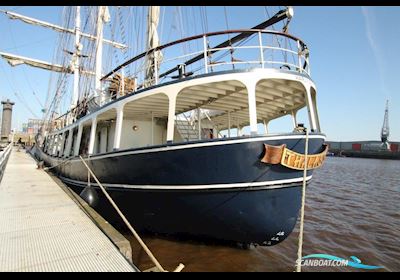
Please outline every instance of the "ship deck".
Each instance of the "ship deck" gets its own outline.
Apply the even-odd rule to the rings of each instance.
[[[47,173],[36,168],[36,164],[33,158],[22,149],[19,153],[15,148],[11,153],[0,187],[0,271],[98,271],[133,272],[138,270],[128,262],[118,249],[108,238],[50,177]]]

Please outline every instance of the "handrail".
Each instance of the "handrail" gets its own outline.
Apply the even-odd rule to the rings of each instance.
[[[194,76],[199,74],[213,72],[227,70],[228,67],[237,68],[247,68],[256,66],[262,68],[278,68],[279,65],[286,66],[288,70],[310,75],[310,71],[307,45],[303,41],[296,37],[290,34],[273,30],[255,29],[238,29],[234,30],[230,30],[210,32],[181,39],[153,48],[134,57],[120,65],[103,77],[102,80],[107,79],[113,74],[132,63],[138,63],[133,75],[138,82],[133,92],[140,89],[167,82],[170,79],[181,78],[181,76],[171,77],[166,75],[175,71],[180,64],[188,65],[193,64],[190,73],[181,73],[184,77],[195,74]],[[202,39],[196,50],[186,54],[179,53],[175,56],[167,57],[163,61],[148,64],[138,61],[159,51],[185,42]],[[81,110],[85,104],[80,103],[75,107],[56,119],[61,128],[63,128],[75,121],[76,113]],[[241,38],[241,41],[236,40],[237,45],[228,44],[224,42],[213,47],[208,46],[208,41],[211,37],[224,35],[234,33],[240,33],[230,39],[233,43],[232,38]],[[295,46],[292,44],[286,48],[275,46],[275,36],[281,36],[295,41]],[[148,69],[154,69],[154,76],[149,79],[145,76]],[[227,59],[227,52],[235,52],[236,58]],[[110,96],[106,96],[105,103],[99,105],[101,106],[113,100]],[[251,36],[258,35],[258,40],[248,42],[242,39],[257,39]],[[221,55],[216,55],[211,61],[211,54],[221,51]],[[204,60],[204,64],[197,62],[202,59]],[[173,49],[171,53],[175,53],[176,49]],[[92,100],[87,100],[87,105]]]
[[[190,126],[193,130],[194,132],[195,128],[192,123],[191,120],[190,121],[186,115],[186,112],[185,112],[177,115],[176,116],[178,121],[186,121],[188,126]],[[188,141],[190,141],[190,135],[189,130],[187,130],[186,135],[187,142]],[[183,114],[184,120],[180,119],[179,119]],[[179,124],[177,124],[179,130]]]
[[[181,39],[153,48],[134,57],[123,63],[111,71],[101,78],[102,81],[107,78],[121,69],[126,66],[148,55],[164,49],[171,46],[205,37],[210,37],[220,35],[236,33],[259,33],[277,35],[283,36],[299,42],[303,49],[306,47],[306,44],[300,39],[290,34],[273,30],[253,29],[238,29],[234,30],[230,30],[211,32],[201,34]],[[194,58],[184,64],[188,65],[192,63]],[[163,73],[159,75],[160,78],[168,74]],[[177,69],[173,70],[176,71]]]
[[[216,128],[216,127],[218,128],[207,112],[208,111],[203,111],[203,112],[207,118],[211,123],[214,128]],[[222,137],[223,137],[223,136],[218,129],[218,135]]]
[[[197,128],[196,125],[194,125],[195,118],[193,118],[189,119],[186,115],[187,112],[186,112],[176,115],[177,119],[177,120],[184,121],[186,120],[187,124],[188,127],[189,125],[192,129],[192,130],[197,132]],[[217,128],[217,126],[206,111],[200,108],[201,114],[203,114],[210,122],[213,127],[213,128]],[[189,142],[190,140],[190,135],[188,130],[187,132],[186,138]],[[218,130],[218,135],[222,137],[223,135]],[[184,120],[180,119],[182,115],[184,116]],[[203,137],[203,131],[201,137]],[[202,127],[201,127],[202,129],[204,128]],[[194,116],[196,116],[195,114]],[[179,126],[178,124],[177,126]]]
[[[3,163],[4,159],[6,158],[8,154],[11,150],[12,144],[12,142],[8,144],[4,150],[3,148],[3,153],[1,153],[0,158],[0,164]]]
[[[270,18],[263,22],[251,28],[257,30],[262,30],[274,24],[287,18],[289,20],[293,17],[293,12],[291,8],[287,7],[288,8],[279,11],[274,15]],[[196,36],[186,38],[172,42],[168,44],[151,49],[146,52],[138,55],[142,57],[149,53],[154,53],[158,50],[160,50],[169,46],[180,42],[184,42],[190,40],[194,40],[191,38],[196,38]],[[230,45],[242,40],[248,37],[244,32],[239,32],[241,33],[232,38],[230,38],[226,41],[218,45],[217,47],[222,47]],[[194,58],[190,60],[185,62],[185,65],[188,65],[199,60],[207,58],[205,53],[204,58],[203,55],[199,55]],[[175,67],[160,75],[157,74],[156,80],[157,82],[159,77],[163,77],[179,69],[179,66],[175,66]],[[136,60],[134,59],[129,60],[109,73],[108,76],[117,71],[122,67],[129,64]],[[209,36],[205,34],[213,34],[211,33],[207,33],[202,35],[198,35],[197,34],[198,38]],[[157,69],[156,63],[154,63],[154,73],[158,72]],[[154,55],[154,62],[156,60]],[[222,31],[226,33],[228,31]],[[101,80],[105,78],[104,76]]]

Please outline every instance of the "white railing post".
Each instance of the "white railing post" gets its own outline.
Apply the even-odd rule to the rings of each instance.
[[[64,144],[65,138],[65,132],[60,134],[59,135],[59,142],[57,146],[56,156],[59,157],[60,157],[60,153],[61,155],[63,151],[62,150]]]
[[[258,130],[257,127],[257,119],[256,98],[256,81],[252,80],[248,82],[247,81],[246,85],[248,97],[249,111],[250,132],[251,135],[256,135]]]
[[[154,145],[154,113],[152,110],[151,115],[151,144]]]
[[[122,132],[123,120],[123,114],[124,114],[123,110],[123,106],[117,108],[117,113],[115,129],[114,140],[113,146],[113,150],[116,150],[120,149],[121,136]]]
[[[78,128],[77,137],[75,142],[74,151],[74,156],[80,155],[79,154],[80,145],[81,141],[83,128],[83,124],[81,123],[79,123]]]
[[[237,132],[237,136],[239,137],[242,136],[242,130],[239,123],[239,119],[236,119]]]
[[[71,151],[73,135],[73,129],[70,129],[69,132],[67,140],[67,144],[65,149],[64,152],[63,156],[65,157],[69,157]]]
[[[198,124],[197,122],[198,134],[198,138],[200,141],[202,137],[201,132],[201,109],[199,108],[197,108],[197,116]]]
[[[91,155],[93,154],[94,150],[94,146],[96,138],[97,121],[97,117],[94,117],[92,120],[90,135],[89,145],[88,154]]]
[[[269,121],[268,121],[264,119],[263,118],[263,123],[265,134],[268,134],[268,127]]]
[[[169,99],[169,111],[168,115],[167,134],[167,142],[172,143],[174,139],[175,118],[176,100],[177,97],[176,94],[170,94],[168,95]]]
[[[58,136],[56,135],[55,134],[53,140],[52,144],[52,148],[51,155],[54,156],[55,156],[57,150],[58,140]]]
[[[315,131],[317,128],[316,116],[315,111],[314,105],[312,101],[311,93],[311,89],[310,85],[306,85],[305,88],[306,86],[306,103],[308,110],[310,125],[311,127],[311,131]]]
[[[262,68],[264,68],[264,56],[263,51],[262,36],[261,31],[259,31],[258,34],[259,40],[260,52],[260,56]]]
[[[204,59],[205,72],[206,74],[208,73],[208,69],[207,54],[207,42],[206,35],[204,35],[203,38],[203,43]]]
[[[300,74],[302,72],[301,59],[301,52],[302,54],[300,47],[300,42],[301,41],[297,40],[298,54],[298,60],[299,70]]]
[[[292,110],[291,113],[293,125],[294,129],[296,129],[297,125],[297,110],[293,111],[295,110]]]
[[[231,120],[230,111],[228,111],[228,136],[230,139],[231,135]]]

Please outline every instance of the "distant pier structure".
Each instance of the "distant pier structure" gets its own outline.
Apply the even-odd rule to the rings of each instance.
[[[400,159],[400,142],[391,142],[389,146],[389,150],[382,148],[382,141],[348,141],[344,142],[330,141],[326,141],[329,146],[329,152],[332,153],[336,156],[355,157],[371,158],[392,159]]]
[[[341,142],[327,141],[329,147],[329,151],[336,156],[356,157],[369,158],[394,159],[400,159],[400,142],[388,142],[389,134],[389,104],[387,100],[385,109],[384,120],[383,125],[381,131],[381,141],[353,141]]]
[[[11,132],[12,116],[12,108],[15,103],[10,101],[8,98],[6,101],[2,101],[1,103],[3,106],[2,118],[1,129],[1,143],[5,143],[9,141],[9,136]]]

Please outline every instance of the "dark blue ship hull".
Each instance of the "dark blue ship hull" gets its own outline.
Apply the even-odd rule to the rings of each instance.
[[[303,171],[290,169],[280,165],[265,164],[260,161],[264,154],[264,143],[272,145],[286,144],[288,148],[299,153],[304,153],[304,134],[289,134],[269,137],[244,137],[233,139],[219,139],[203,142],[176,144],[147,148],[119,151],[90,157],[90,165],[99,180],[105,187],[132,224],[138,229],[162,234],[185,235],[270,246],[283,241],[292,231],[296,223],[301,201],[301,188],[303,177]],[[87,170],[79,159],[73,159],[53,169],[61,179],[79,193],[87,185]],[[100,194],[100,202],[96,208],[107,220],[117,220],[116,213]],[[315,154],[323,150],[324,135],[312,134],[309,140],[309,154]],[[55,166],[65,159],[52,157],[39,150],[39,157],[45,161],[46,165]],[[307,173],[307,178],[311,180],[312,170]],[[94,185],[99,194],[102,192]]]

